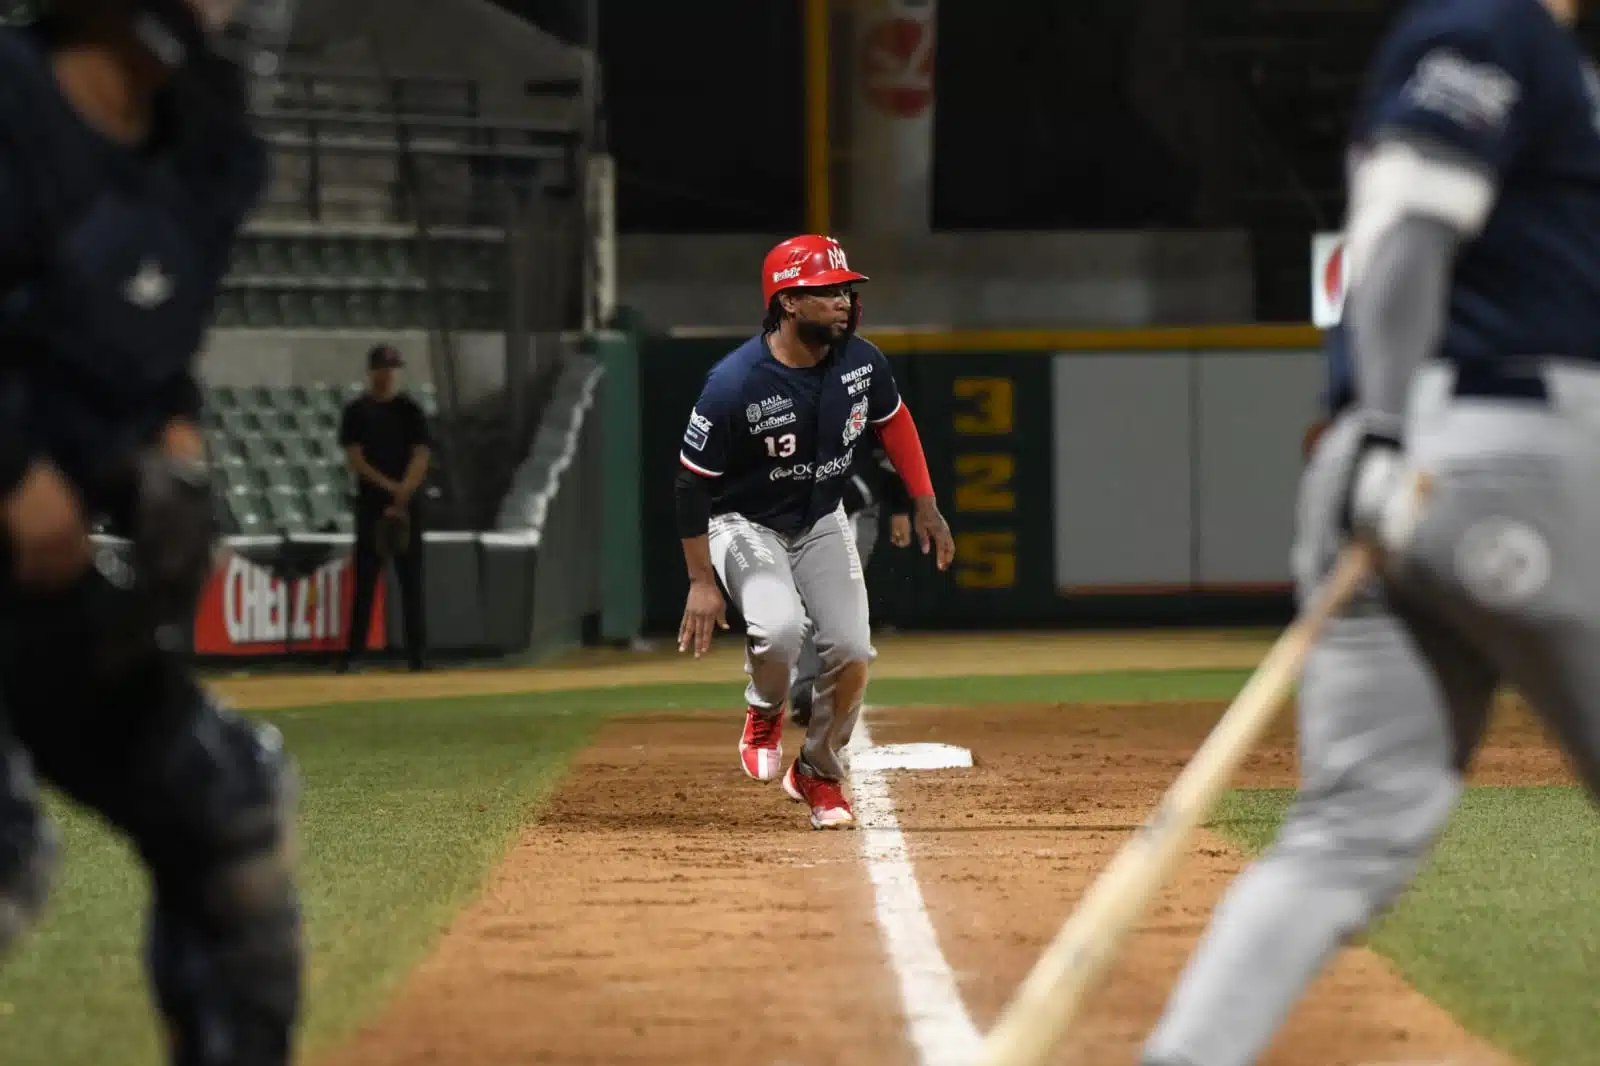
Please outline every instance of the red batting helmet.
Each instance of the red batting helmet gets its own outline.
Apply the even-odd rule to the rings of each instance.
[[[864,275],[853,271],[849,268],[844,250],[834,238],[816,235],[802,235],[787,240],[774,247],[765,258],[762,270],[763,305],[770,306],[774,295],[783,290],[796,287],[822,287],[851,282],[864,282],[870,280]]]

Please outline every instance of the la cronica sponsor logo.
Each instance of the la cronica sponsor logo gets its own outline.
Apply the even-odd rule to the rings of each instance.
[[[797,417],[792,411],[764,419],[751,427],[751,434],[757,435],[774,429],[793,424],[797,421]]]

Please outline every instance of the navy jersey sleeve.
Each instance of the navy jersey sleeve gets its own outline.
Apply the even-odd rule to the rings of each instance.
[[[739,400],[732,385],[719,375],[714,373],[709,376],[691,413],[681,442],[680,464],[697,474],[707,477],[719,477],[727,471],[731,438],[730,415]]]
[[[881,351],[874,345],[869,345],[873,370],[868,395],[868,419],[874,423],[884,422],[898,412],[903,403],[889,363]]]
[[[1399,133],[1436,141],[1496,174],[1504,170],[1527,140],[1532,122],[1528,86],[1536,64],[1511,5],[1497,5],[1493,14],[1478,12],[1459,22],[1450,22],[1446,12],[1420,20],[1391,47],[1386,49],[1375,67],[1369,129],[1372,134]]]

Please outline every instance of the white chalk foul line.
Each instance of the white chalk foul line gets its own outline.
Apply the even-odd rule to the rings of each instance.
[[[853,805],[860,827],[863,853],[874,889],[876,918],[897,980],[910,1037],[922,1066],[967,1066],[976,1058],[982,1040],[964,1006],[954,974],[943,954],[917,882],[911,858],[897,819],[885,772],[865,767],[850,774]],[[848,746],[852,757],[872,746],[864,708]]]

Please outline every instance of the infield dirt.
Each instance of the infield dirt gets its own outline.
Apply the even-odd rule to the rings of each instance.
[[[897,987],[880,939],[858,833],[814,833],[777,787],[749,782],[736,768],[737,711],[614,718],[579,759],[539,823],[529,827],[481,900],[466,910],[383,1012],[348,1042],[317,1057],[320,1063],[354,1066],[644,1063],[757,1066],[914,1066]],[[1214,703],[1126,706],[997,706],[874,710],[871,727],[878,744],[931,739],[971,748],[977,764],[969,770],[891,776],[893,794],[931,919],[975,1023],[986,1028],[1091,880],[1179,771],[1222,709]],[[1351,948],[1301,1005],[1265,1062],[1270,1066],[1419,1062],[1505,1063],[1368,951]],[[1205,831],[1178,876],[1151,910],[1059,1063],[1128,1065],[1240,856],[1230,843]],[[1564,766],[1526,716],[1503,714],[1478,765],[1477,781],[1506,784],[1570,783]],[[1244,768],[1244,786],[1289,786],[1295,777],[1293,737],[1286,721]]]

